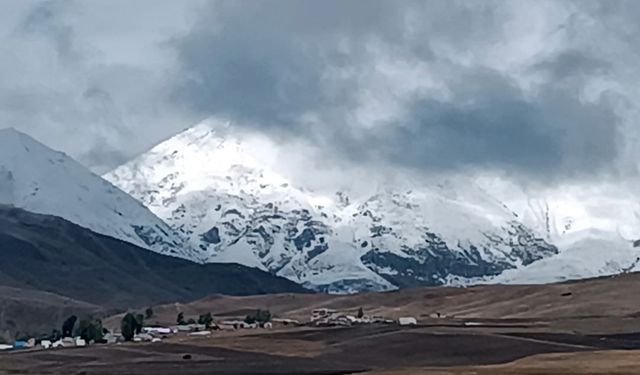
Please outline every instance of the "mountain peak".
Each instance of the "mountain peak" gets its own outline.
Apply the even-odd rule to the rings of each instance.
[[[10,126],[5,128],[0,128],[0,136],[3,136],[11,134],[23,134],[14,128],[15,127]]]
[[[0,143],[2,146],[0,149],[4,151],[4,153],[13,153],[19,150],[29,151],[28,146],[33,146],[38,147],[42,149],[47,149],[47,147],[36,140],[27,134],[23,133],[12,127],[0,129]]]
[[[224,137],[229,134],[232,128],[230,121],[219,121],[212,119],[207,119],[191,127],[187,128],[182,132],[176,135],[175,137],[188,137],[201,138],[210,136],[219,137],[217,138]]]
[[[232,128],[230,122],[225,122],[210,120],[205,120],[193,126],[185,129],[181,132],[173,136],[157,145],[150,150],[152,152],[166,152],[168,148],[183,147],[194,148],[218,146],[228,141],[239,143],[238,135],[231,132]]]
[[[290,185],[288,180],[271,169],[268,164],[273,162],[277,147],[267,138],[235,131],[228,122],[219,122],[208,120],[187,129],[157,145],[145,153],[105,175],[106,179],[123,187],[126,192],[133,194],[134,187],[124,186],[129,182],[135,182],[135,189],[141,189],[149,192],[142,201],[146,206],[157,200],[171,199],[170,194],[187,194],[191,192],[214,189],[235,194],[253,194],[258,190],[263,192]],[[169,189],[170,193],[166,194],[156,187]]]
[[[266,270],[320,290],[331,291],[379,290],[407,286],[451,284],[456,280],[496,275],[506,269],[529,263],[558,251],[516,220],[512,213],[487,194],[465,183],[427,186],[419,184],[403,190],[379,189],[374,195],[355,197],[339,194],[334,198],[326,198],[290,183],[274,155],[280,154],[282,160],[298,158],[293,150],[276,144],[266,137],[239,131],[227,123],[203,122],[178,134],[104,176],[108,180],[138,199],[174,228],[182,230],[189,236],[192,245],[210,262],[235,262]]]
[[[58,216],[102,234],[125,240],[139,246],[174,255],[190,256],[188,246],[183,250],[182,238],[141,204],[64,153],[53,150],[31,137],[12,128],[0,129],[0,203],[9,205],[37,213]]]
[[[3,128],[0,128],[0,137],[10,136],[17,135],[23,135],[25,134],[12,127],[7,127]]]

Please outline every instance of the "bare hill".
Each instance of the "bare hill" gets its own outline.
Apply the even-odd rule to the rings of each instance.
[[[52,293],[29,289],[22,289],[0,286],[0,341],[8,340],[12,337],[48,332],[52,331],[52,324],[57,324],[73,314],[81,316],[86,315],[95,315],[100,316],[106,314],[110,311],[99,306],[65,297]]]
[[[238,295],[285,292],[306,292],[302,287],[290,281],[259,270],[235,264],[199,264],[176,258],[157,254],[120,240],[95,233],[58,217],[37,214],[0,205],[0,286],[25,290],[20,293],[0,293],[0,305],[3,313],[0,319],[0,331],[34,329],[41,324],[59,324],[60,316],[54,312],[34,325],[35,316],[20,313],[21,309],[32,311],[42,310],[59,311],[61,306],[69,306],[63,312],[71,311],[86,312],[98,307],[103,310],[138,308],[154,304],[181,301],[190,301],[214,293]],[[45,296],[36,292],[49,292]],[[10,309],[9,305],[22,307]]]
[[[640,316],[640,297],[633,293],[640,285],[640,274],[634,273],[617,276],[546,285],[485,285],[462,288],[434,287],[410,289],[380,293],[367,293],[345,296],[318,294],[281,294],[265,296],[236,297],[217,295],[210,296],[186,305],[169,305],[156,307],[157,313],[166,313],[166,319],[173,321],[176,311],[182,311],[186,314],[196,314],[210,310],[220,316],[240,316],[255,308],[266,308],[280,316],[306,320],[312,308],[325,307],[356,312],[361,306],[369,315],[381,315],[395,318],[406,315],[412,315],[420,319],[429,319],[430,315],[439,313],[450,318],[496,320],[557,320],[611,318],[635,318]]]

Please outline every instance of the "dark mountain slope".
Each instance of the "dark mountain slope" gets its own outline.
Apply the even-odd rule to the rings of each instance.
[[[24,289],[0,286],[0,342],[10,342],[14,337],[33,336],[51,332],[56,326],[59,330],[63,321],[71,315],[84,316],[104,316],[118,311],[105,308],[47,292],[30,289]]]
[[[214,293],[237,295],[246,295],[279,292],[304,292],[303,288],[292,282],[259,270],[235,264],[198,264],[172,257],[164,256],[138,247],[123,241],[97,234],[58,217],[35,214],[19,209],[0,206],[0,285],[46,291],[108,308],[138,307],[161,302],[188,301]]]

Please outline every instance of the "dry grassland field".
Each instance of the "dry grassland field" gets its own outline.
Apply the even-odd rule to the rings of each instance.
[[[241,318],[256,308],[270,309],[276,321],[271,328],[214,330],[210,335],[194,336],[184,333],[172,334],[155,343],[122,343],[75,348],[40,350],[33,349],[0,354],[0,374],[318,374],[466,374],[491,375],[640,374],[640,298],[632,293],[640,283],[640,274],[628,274],[622,276],[540,286],[479,286],[467,288],[418,288],[386,293],[369,293],[347,296],[315,294],[281,294],[243,297],[213,296],[187,304],[171,304],[154,307],[154,317],[146,323],[157,326],[174,325],[177,312],[192,316],[213,310],[217,321]],[[328,308],[354,315],[361,308],[368,314],[394,319],[394,323],[356,324],[349,326],[317,326],[308,324],[310,312],[318,308]],[[395,320],[403,316],[414,316],[419,323],[414,326],[400,326]],[[117,329],[121,315],[116,315],[104,320],[106,327]],[[298,319],[302,325],[282,324],[276,319]]]

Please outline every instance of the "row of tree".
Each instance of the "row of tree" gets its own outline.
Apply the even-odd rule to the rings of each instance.
[[[78,319],[74,314],[65,320],[62,326],[62,330],[60,332],[56,330],[53,331],[50,339],[55,341],[61,338],[78,336],[88,342],[93,342],[100,343],[104,342],[104,335],[108,331],[102,326],[102,320],[91,317],[85,318],[80,320],[76,327],[76,323]]]
[[[248,324],[252,324],[256,323],[262,326],[266,323],[271,321],[271,314],[269,310],[263,310],[259,309],[254,312],[247,315],[245,318],[244,322]]]
[[[90,317],[80,320],[76,328],[77,317],[73,315],[64,320],[61,331],[54,330],[49,338],[54,341],[61,338],[78,336],[88,342],[92,341],[98,343],[104,342],[104,335],[109,332],[102,325],[102,320]],[[153,317],[154,313],[151,307],[145,310],[144,314],[130,312],[124,315],[121,321],[121,332],[125,341],[131,341],[135,335],[142,332],[144,325],[144,320]],[[214,319],[211,312],[199,315],[198,319],[190,318],[186,321],[184,315],[181,311],[176,318],[177,325],[200,324],[208,328],[212,327]],[[252,324],[256,323],[262,326],[271,320],[271,314],[269,310],[263,310],[259,309],[254,312],[247,315],[244,320],[247,324]],[[361,310],[358,315],[362,314]]]
[[[125,314],[121,321],[121,333],[125,341],[131,341],[136,334],[141,334],[144,326],[144,316],[141,314],[135,314],[130,312]]]
[[[213,315],[209,312],[199,315],[198,319],[190,318],[186,320],[183,312],[179,312],[176,318],[176,322],[178,325],[201,324],[208,328],[212,327],[213,321]],[[259,309],[245,316],[244,323],[251,324],[256,323],[260,325],[271,321],[271,314],[269,310],[263,310]]]
[[[211,312],[204,314],[199,315],[197,322],[194,318],[190,318],[187,320],[185,320],[183,312],[179,312],[176,318],[176,322],[178,325],[201,324],[208,328],[212,327],[213,320],[213,316]]]
[[[51,334],[37,335],[40,340],[45,340],[56,341],[63,338],[70,337],[80,337],[88,342],[101,343],[105,343],[104,335],[108,333],[108,329],[104,328],[100,319],[91,316],[78,320],[77,315],[71,315],[64,321],[60,330],[56,329],[52,330]],[[129,313],[124,316],[121,322],[121,326],[123,334],[126,340],[131,340],[136,333],[140,333],[144,324],[144,320],[153,317],[154,313],[151,307],[145,310],[144,314],[135,314]],[[27,340],[29,335],[18,338],[23,341]]]

